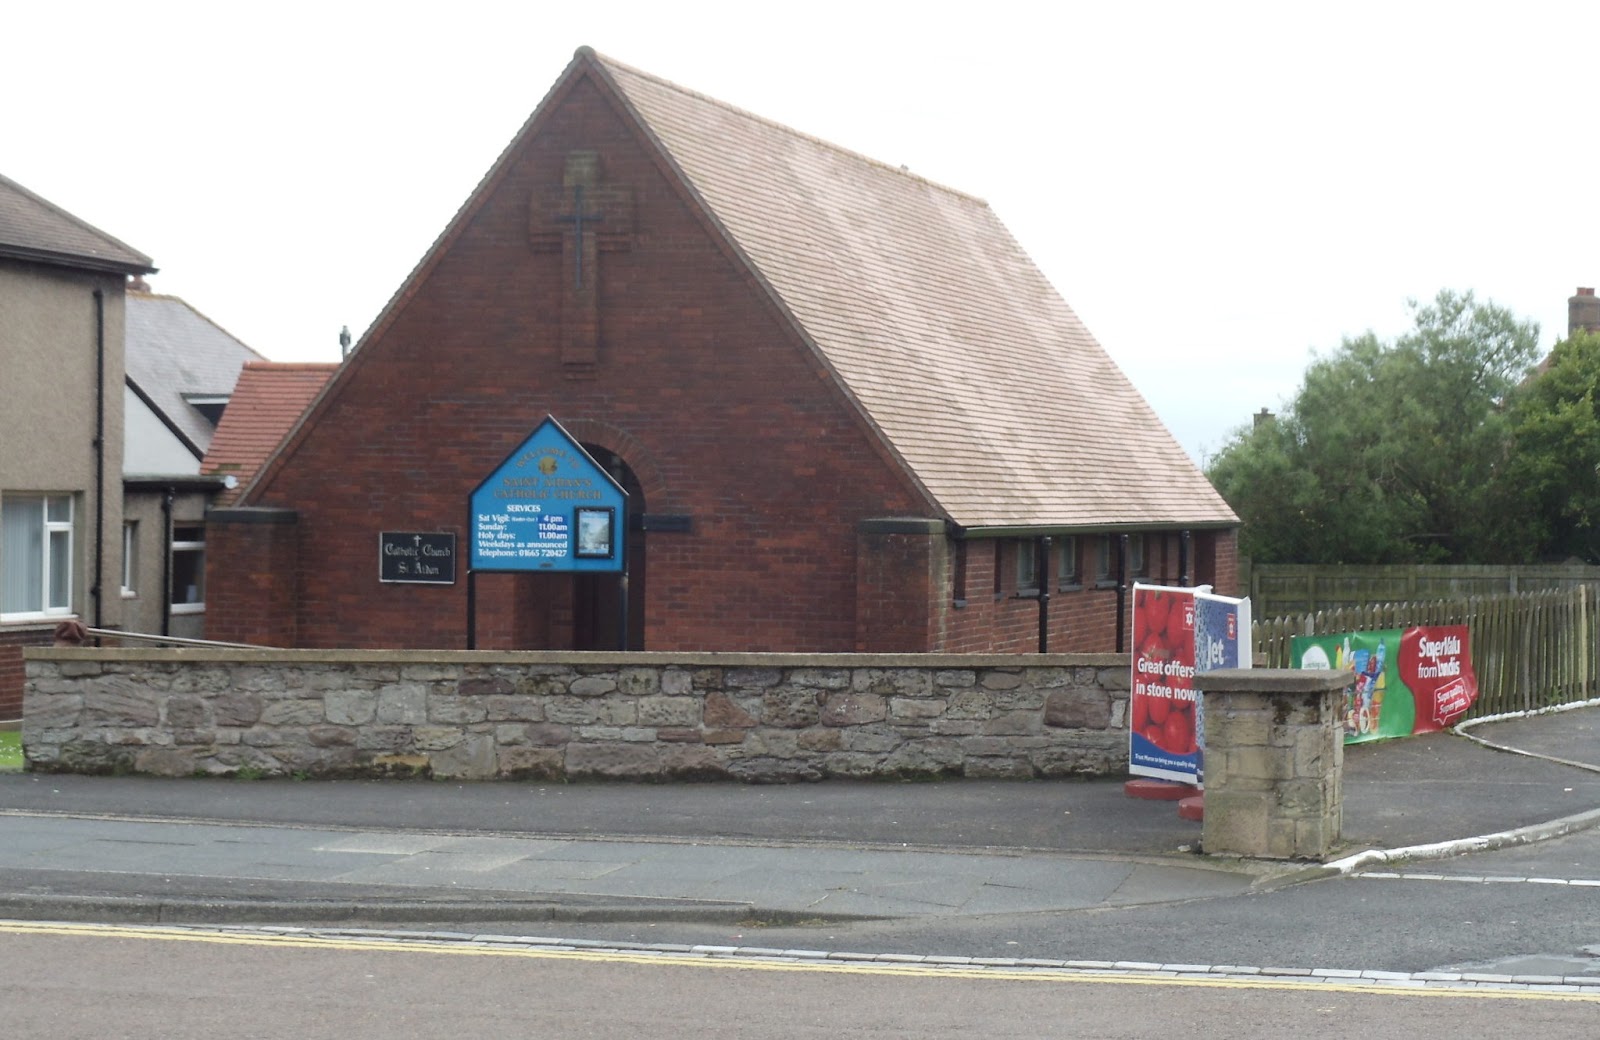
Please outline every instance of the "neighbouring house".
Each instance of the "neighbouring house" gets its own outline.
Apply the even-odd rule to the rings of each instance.
[[[212,638],[289,646],[809,651],[1102,651],[1120,648],[1133,580],[1235,587],[1237,518],[986,203],[581,49],[372,327],[232,504],[209,515],[206,633]],[[380,548],[400,537],[469,559],[469,494],[551,417],[626,491],[626,574],[465,572],[427,584],[385,579]]]
[[[7,178],[0,176],[0,720],[20,717],[22,684],[21,646],[51,643],[54,626],[73,617],[99,627],[121,625],[125,607],[116,585],[121,570],[123,509],[124,337],[127,279],[154,271],[150,258]]]
[[[1600,297],[1596,297],[1594,287],[1578,287],[1575,293],[1569,300],[1568,337],[1583,331],[1600,334]]]
[[[244,366],[261,356],[179,297],[150,293],[140,280],[127,293],[125,352],[126,376],[124,445],[121,592],[125,605],[123,625],[128,631],[191,638],[203,636],[205,603],[205,513],[210,503],[237,481],[202,472],[202,464]]]
[[[215,432],[201,466],[202,473],[224,480],[227,486],[213,499],[212,506],[221,508],[233,504],[269,456],[296,423],[339,366],[334,363],[248,361],[239,374],[228,408]]]

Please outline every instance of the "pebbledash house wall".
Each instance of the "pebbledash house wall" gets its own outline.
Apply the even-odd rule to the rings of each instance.
[[[1029,778],[1116,775],[1127,768],[1128,655],[830,655],[42,648],[28,650],[23,742],[29,769],[47,772],[134,772],[167,776],[251,774],[326,777],[426,776],[462,779],[817,781],[829,778]]]
[[[23,647],[51,645],[55,626],[68,618],[113,628],[123,624],[123,603],[117,592],[122,550],[122,507],[125,274],[94,269],[93,263],[55,265],[0,258],[0,396],[0,494],[70,495],[73,506],[70,613],[0,618],[0,723],[20,718],[23,692]],[[105,447],[102,488],[97,488],[95,454],[97,383],[104,388]],[[97,343],[103,344],[104,378],[97,378]],[[103,307],[103,328],[97,328],[96,293]],[[97,509],[101,541],[97,555],[95,541]],[[96,585],[105,590],[96,601]]]

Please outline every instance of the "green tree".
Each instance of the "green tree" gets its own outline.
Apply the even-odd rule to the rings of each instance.
[[[1525,558],[1534,548],[1508,535],[1504,521],[1512,496],[1504,476],[1510,440],[1503,404],[1536,357],[1538,326],[1493,303],[1479,303],[1472,294],[1443,290],[1426,306],[1410,300],[1414,327],[1388,344],[1370,333],[1344,340],[1337,350],[1313,360],[1292,403],[1278,419],[1238,432],[1212,462],[1207,474],[1243,520],[1240,551],[1263,562],[1346,563],[1439,562],[1497,562]]]
[[[1600,334],[1580,332],[1557,344],[1538,372],[1513,393],[1508,410],[1513,452],[1507,468],[1510,483],[1525,507],[1528,532],[1542,542],[1542,555],[1576,557],[1590,563],[1600,563]]]

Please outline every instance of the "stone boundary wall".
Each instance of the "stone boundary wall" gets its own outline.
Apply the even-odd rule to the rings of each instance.
[[[334,777],[430,776],[443,779],[815,781],[827,778],[1027,778],[1122,774],[1127,766],[1128,655],[857,655],[39,648],[27,650],[23,742],[29,770],[48,772]]]

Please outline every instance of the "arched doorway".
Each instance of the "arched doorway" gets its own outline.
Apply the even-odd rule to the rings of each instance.
[[[572,648],[579,650],[617,650],[625,647],[631,651],[644,650],[644,607],[646,591],[646,534],[642,520],[645,513],[644,491],[637,476],[620,455],[600,445],[585,442],[581,447],[620,484],[628,496],[625,545],[627,556],[627,641],[622,640],[622,586],[618,576],[610,574],[572,574]]]

